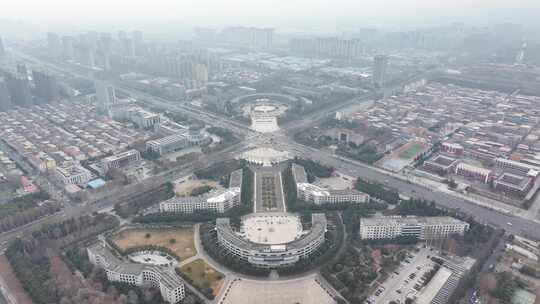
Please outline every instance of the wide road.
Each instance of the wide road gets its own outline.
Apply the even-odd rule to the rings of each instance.
[[[385,173],[381,170],[359,162],[339,158],[335,155],[293,142],[278,145],[281,147],[294,152],[305,157],[333,167],[344,174],[362,178],[388,185],[404,195],[415,198],[422,198],[431,201],[435,201],[437,205],[451,209],[455,209],[474,217],[478,222],[487,224],[504,229],[510,233],[540,239],[540,224],[531,220],[503,213],[477,205],[446,193],[412,183],[402,179],[394,177],[391,173]]]
[[[332,166],[341,172],[351,176],[357,176],[389,185],[405,195],[416,198],[422,198],[435,201],[439,206],[458,210],[476,218],[477,221],[505,229],[510,233],[531,237],[540,240],[540,224],[530,220],[498,212],[494,210],[485,208],[452,195],[409,182],[373,167],[355,161],[343,159],[322,151],[296,143],[288,137],[287,129],[275,134],[255,134],[246,127],[226,118],[218,117],[212,113],[206,113],[202,109],[196,111],[201,117],[205,117],[204,121],[214,124],[225,126],[230,126],[233,131],[245,128],[242,133],[247,135],[244,141],[245,145],[237,145],[239,150],[249,145],[256,145],[262,143],[271,143],[279,149],[288,150],[304,157],[313,159],[322,163]],[[151,102],[170,109],[178,106],[177,102],[173,103],[158,97],[128,89],[137,96],[150,97]],[[303,120],[301,124],[291,123],[288,127],[296,128],[305,125]],[[22,57],[30,58],[51,66],[57,66],[42,61],[30,56],[24,55]],[[321,117],[322,113],[318,113],[311,119],[307,119],[305,123]],[[176,110],[190,111],[183,105]],[[333,111],[339,110],[337,106]]]

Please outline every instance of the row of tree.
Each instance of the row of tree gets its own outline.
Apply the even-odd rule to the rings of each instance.
[[[130,197],[130,199],[116,204],[115,203],[114,210],[116,214],[124,218],[127,218],[136,214],[140,211],[153,205],[157,203],[168,199],[174,196],[174,186],[169,182],[168,182],[155,189],[145,192],[134,197]]]
[[[371,196],[384,201],[390,204],[398,204],[400,200],[398,192],[392,189],[388,189],[382,185],[376,182],[372,182],[365,180],[361,178],[357,178],[355,185],[355,189],[362,192],[369,194]]]
[[[0,220],[0,232],[8,231],[24,225],[37,220],[45,216],[52,214],[61,210],[61,205],[58,203],[53,201],[49,201],[44,203],[40,206],[36,205],[36,206],[19,211],[11,214],[1,219]]]

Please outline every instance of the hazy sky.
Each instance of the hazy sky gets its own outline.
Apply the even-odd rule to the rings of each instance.
[[[507,22],[519,22],[537,25],[540,12],[540,0],[144,0],[2,0],[0,18],[29,19],[35,22],[46,22],[52,25],[67,21],[74,26],[81,26],[85,24],[95,24],[131,22],[144,20],[154,22],[173,20],[198,25],[249,24],[279,27],[283,25],[292,26],[300,25],[313,26],[352,25],[360,27],[364,24],[371,24],[391,22],[394,26],[403,23],[418,25],[431,25],[438,22],[467,21],[483,24]]]

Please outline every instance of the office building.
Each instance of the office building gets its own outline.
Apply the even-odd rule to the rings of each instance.
[[[159,290],[163,300],[169,303],[179,303],[185,296],[185,288],[183,280],[176,274],[173,267],[153,265],[151,264],[141,264],[122,260],[110,250],[113,250],[105,244],[100,242],[88,247],[87,250],[89,260],[92,264],[105,270],[108,280],[114,282],[119,282],[137,286],[149,285]]]
[[[160,212],[165,213],[184,213],[189,214],[199,210],[203,210],[218,213],[223,213],[231,208],[239,205],[240,199],[240,188],[231,188],[229,189],[216,190],[196,197],[174,197],[159,204]]]
[[[216,225],[218,244],[231,254],[256,267],[265,268],[274,268],[290,266],[303,259],[309,258],[324,242],[327,225],[325,214],[312,214],[310,231],[303,231],[301,222],[297,216],[284,213],[257,213],[242,217],[240,231],[235,231],[231,225],[229,218],[217,218]]]
[[[32,73],[35,86],[35,95],[37,103],[47,103],[53,101],[57,101],[60,97],[59,93],[60,89],[57,82],[56,78],[54,76],[34,70],[33,69]]]
[[[139,162],[141,159],[140,152],[134,149],[132,149],[121,153],[106,157],[101,161],[103,167],[105,171],[115,168],[116,169],[127,167]]]
[[[33,105],[33,101],[30,89],[30,85],[27,77],[25,77],[8,73],[5,79],[8,87],[13,105],[23,107],[29,107]]]
[[[151,151],[161,156],[162,155],[178,151],[190,146],[187,136],[183,134],[176,134],[168,136],[158,139],[149,141],[146,143],[146,147],[147,151]]]
[[[453,234],[463,235],[469,228],[469,224],[460,220],[448,216],[434,217],[423,217],[409,216],[405,217],[395,216],[380,216],[369,218],[362,218],[360,221],[360,235],[361,239],[391,239],[399,237],[416,237],[421,240],[425,240],[445,238]]]
[[[116,96],[114,87],[102,81],[95,81],[95,86],[97,102],[97,106],[96,107],[99,113],[103,113],[110,114],[111,106],[116,103]]]
[[[292,164],[292,169],[293,177],[295,181],[297,190],[297,198],[304,201],[313,203],[317,205],[326,204],[349,203],[368,203],[370,199],[370,195],[353,189],[335,190],[331,190],[309,183],[307,177],[304,167],[297,164]]]
[[[413,303],[422,304],[447,304],[456,290],[460,283],[466,276],[475,264],[476,260],[469,257],[443,256],[438,257],[438,259],[442,261],[442,264],[428,283],[420,291],[420,292],[413,296]]]
[[[373,76],[373,81],[374,85],[380,88],[384,87],[385,81],[386,81],[386,77],[388,62],[388,56],[382,55],[378,55],[374,57]]]
[[[4,78],[0,78],[0,111],[6,111],[11,110],[13,106],[11,102],[11,99],[7,84]]]
[[[192,213],[198,210],[204,210],[219,213],[223,213],[231,208],[239,205],[242,185],[243,169],[239,169],[231,173],[229,183],[229,188],[220,190],[212,191],[196,197],[174,197],[160,203],[160,212],[187,213]]]

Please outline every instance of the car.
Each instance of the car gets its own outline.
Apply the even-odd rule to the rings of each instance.
[[[399,290],[396,290],[396,293],[401,294],[402,293],[401,290],[397,289]]]
[[[512,226],[513,224],[511,222],[507,222],[507,225]]]

